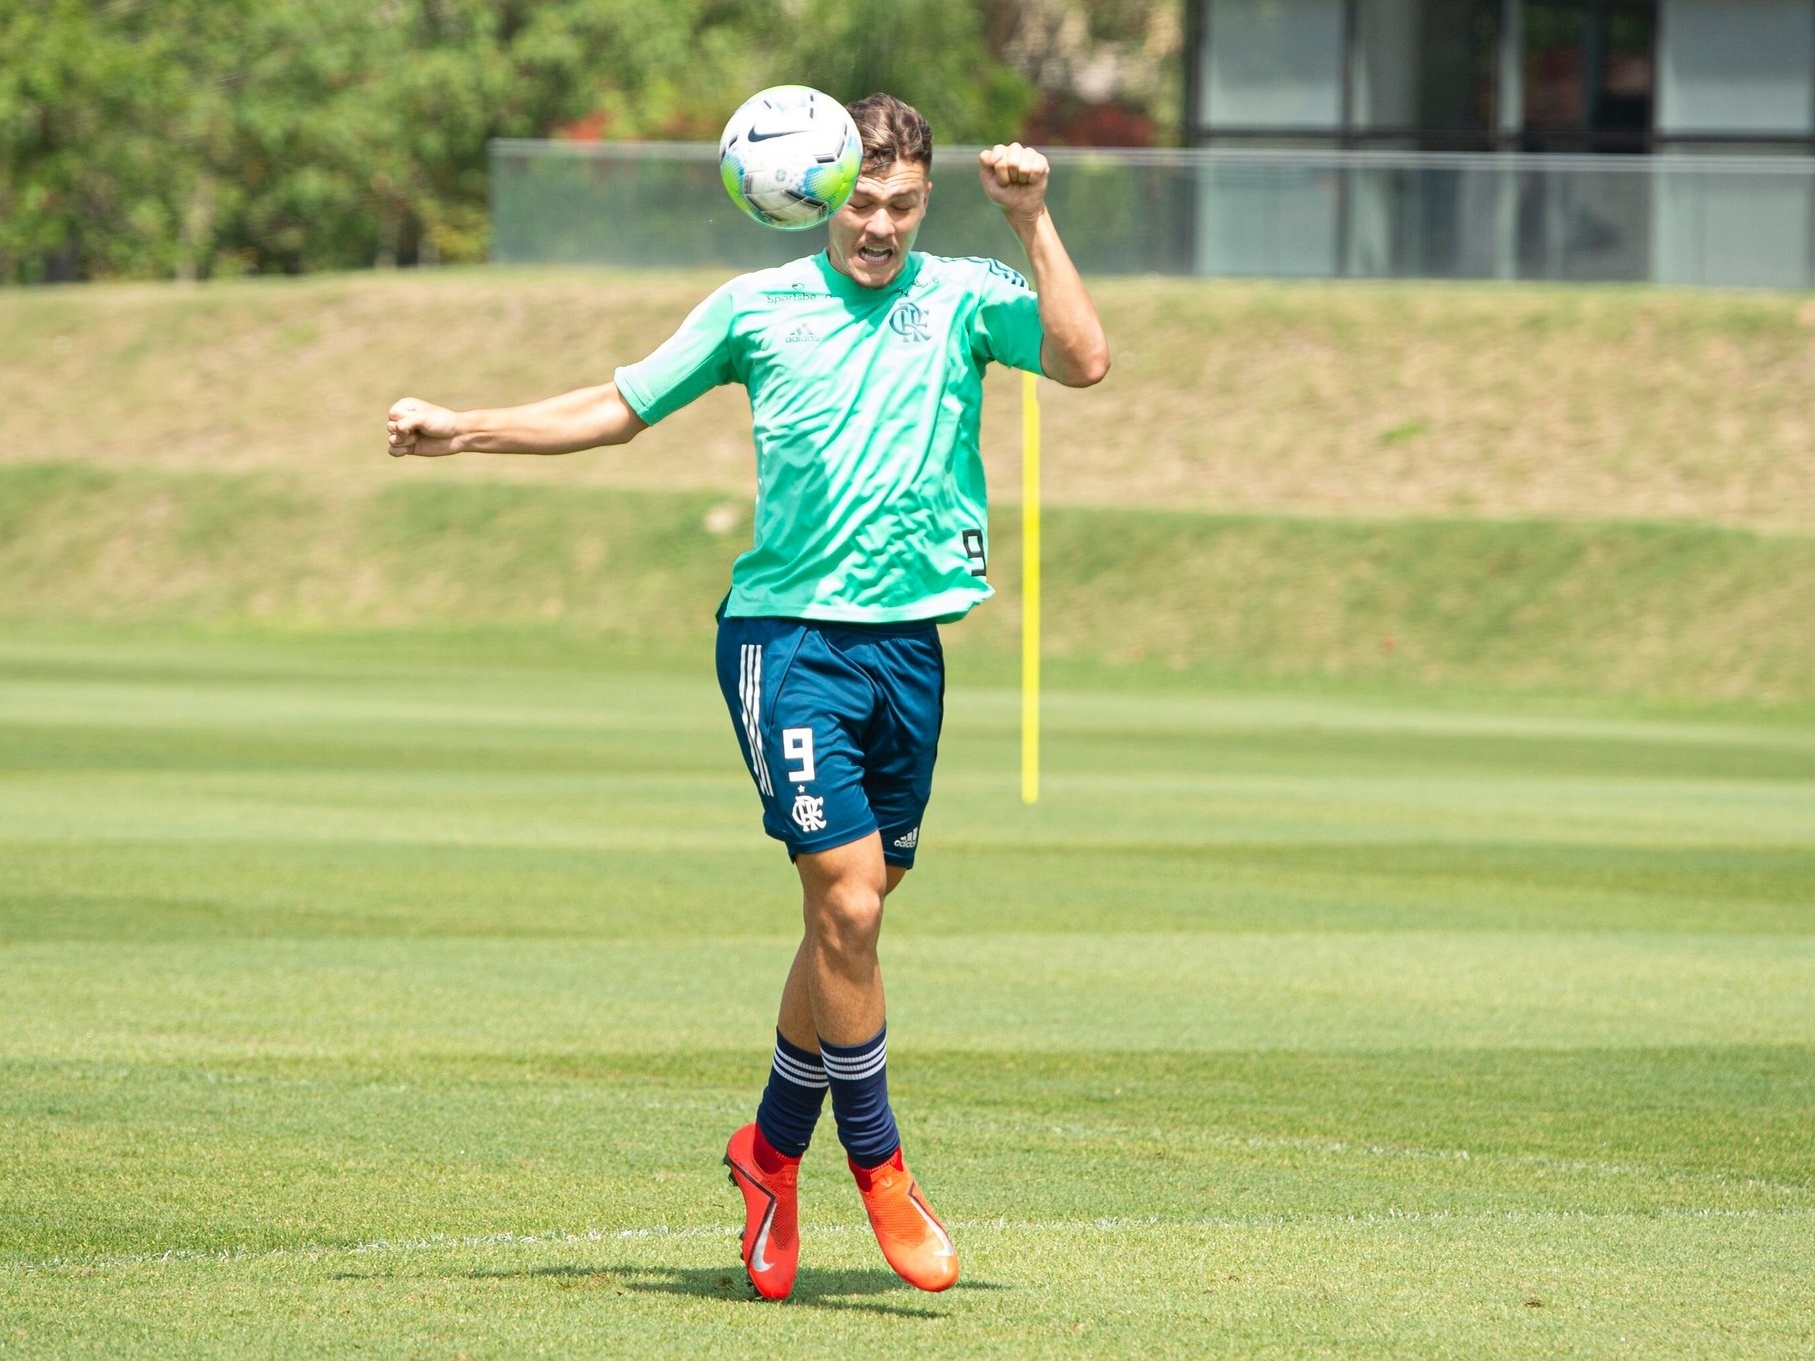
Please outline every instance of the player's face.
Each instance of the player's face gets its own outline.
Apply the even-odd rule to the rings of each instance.
[[[897,161],[887,167],[863,172],[848,203],[829,220],[828,254],[833,267],[867,288],[882,288],[902,271],[926,209],[931,190],[925,167],[917,163]]]

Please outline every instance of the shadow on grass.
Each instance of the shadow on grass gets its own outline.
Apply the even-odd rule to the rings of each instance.
[[[467,1274],[474,1279],[546,1279],[565,1284],[609,1284],[631,1292],[668,1294],[747,1303],[756,1299],[742,1269],[661,1267],[617,1265],[607,1267],[548,1266],[510,1270],[476,1270]],[[905,1318],[936,1319],[948,1316],[946,1311],[863,1297],[890,1295],[926,1299],[890,1272],[879,1269],[837,1270],[802,1268],[788,1305],[833,1310],[860,1311]],[[992,1283],[961,1281],[955,1289],[1001,1289]]]

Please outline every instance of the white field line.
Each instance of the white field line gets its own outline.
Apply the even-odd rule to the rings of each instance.
[[[1305,1150],[1314,1153],[1401,1160],[1530,1167],[1611,1177],[1646,1177],[1757,1189],[1805,1192],[1809,1189],[1804,1183],[1787,1183],[1712,1169],[1696,1170],[1567,1158],[1555,1155],[1493,1152],[1472,1153],[1468,1150],[1354,1142],[1330,1136],[1255,1135],[1230,1132],[1198,1133],[1193,1141],[1197,1147]],[[1089,1139],[1124,1140],[1146,1138],[1177,1148],[1181,1142],[1181,1133],[1160,1128],[1100,1124],[1046,1126],[1052,1135]],[[1002,1122],[942,1121],[934,1117],[925,1124],[948,1124],[971,1131],[986,1128],[992,1132],[1027,1133],[1026,1127]]]
[[[1158,1230],[1266,1230],[1323,1225],[1383,1226],[1408,1223],[1551,1223],[1690,1219],[1713,1220],[1815,1220],[1815,1206],[1769,1208],[1663,1208],[1648,1211],[1506,1210],[1480,1212],[1391,1210],[1366,1214],[1172,1217],[1157,1216],[1021,1221],[1002,1218],[949,1221],[953,1232],[1138,1234]],[[739,1235],[736,1226],[656,1226],[460,1236],[437,1235],[405,1240],[374,1240],[349,1245],[311,1244],[252,1251],[245,1249],[170,1249],[160,1253],[54,1258],[3,1265],[6,1273],[23,1274],[73,1269],[86,1271],[168,1263],[240,1262],[442,1252],[498,1247],[547,1247],[657,1239],[734,1239]],[[802,1238],[832,1238],[855,1234],[868,1237],[867,1225],[801,1226]]]

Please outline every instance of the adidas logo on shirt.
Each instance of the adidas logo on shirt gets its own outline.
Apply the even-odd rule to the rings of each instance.
[[[784,342],[789,344],[798,343],[817,342],[819,338],[809,325],[803,323],[798,325],[784,338]]]
[[[898,849],[913,849],[917,846],[918,828],[916,827],[893,841],[893,846]]]

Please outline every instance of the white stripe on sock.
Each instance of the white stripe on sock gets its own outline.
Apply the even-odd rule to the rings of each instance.
[[[777,1046],[773,1052],[776,1061],[786,1067],[796,1069],[805,1074],[817,1077],[823,1075],[823,1067],[817,1055],[811,1055],[806,1058],[798,1058]]]
[[[878,1058],[862,1068],[845,1070],[827,1066],[828,1078],[835,1078],[842,1081],[861,1081],[872,1077],[884,1070],[887,1060]]]
[[[819,1055],[822,1065],[829,1067],[839,1066],[846,1067],[863,1064],[875,1057],[886,1055],[886,1038],[872,1046],[854,1053],[837,1053],[828,1048],[822,1048]]]
[[[800,1086],[815,1089],[824,1089],[827,1085],[827,1079],[823,1068],[807,1066],[777,1050],[773,1056],[772,1065],[775,1072],[785,1080]]]
[[[821,1063],[829,1076],[848,1081],[862,1080],[873,1076],[886,1066],[886,1041],[871,1051],[852,1056],[836,1056],[821,1050]]]

